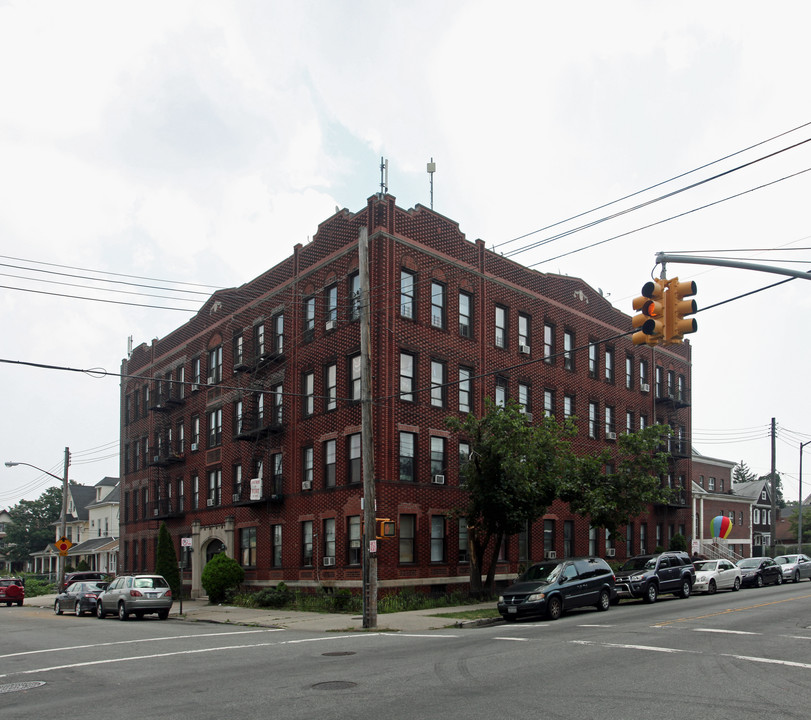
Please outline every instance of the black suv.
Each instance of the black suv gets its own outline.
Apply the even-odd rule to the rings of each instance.
[[[629,559],[616,573],[616,582],[617,592],[620,598],[643,598],[645,602],[654,603],[660,594],[669,593],[685,598],[690,596],[695,579],[695,569],[689,556],[684,552],[670,551],[657,554],[636,556]]]
[[[550,560],[533,565],[499,596],[497,608],[505,621],[512,622],[521,617],[536,615],[545,615],[552,620],[558,619],[565,610],[578,607],[593,606],[602,611],[608,610],[616,596],[613,570],[603,559],[595,557],[571,558],[562,561]]]

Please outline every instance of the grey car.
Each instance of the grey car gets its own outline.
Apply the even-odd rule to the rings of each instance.
[[[96,605],[96,616],[102,620],[107,614],[116,613],[121,621],[128,620],[131,613],[140,620],[146,614],[157,614],[160,620],[164,620],[168,617],[173,601],[171,590],[165,578],[159,575],[144,574],[140,575],[122,576],[112,581],[105,591],[99,595]]]
[[[790,554],[775,557],[774,560],[781,568],[784,581],[789,581],[798,582],[803,578],[807,578],[811,579],[811,559],[807,556],[803,554]]]

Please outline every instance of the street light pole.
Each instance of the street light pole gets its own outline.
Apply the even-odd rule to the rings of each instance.
[[[35,465],[29,463],[8,461],[4,462],[6,467],[25,466],[30,467],[49,476],[58,480],[62,483],[62,505],[60,529],[60,537],[65,537],[66,533],[67,500],[68,492],[68,472],[70,456],[69,448],[65,447],[63,476],[60,477]],[[60,554],[58,558],[58,563],[59,585],[60,589],[64,580],[65,570],[65,557]]]
[[[803,537],[802,524],[803,496],[802,489],[802,476],[803,454],[803,450],[804,446],[811,444],[811,440],[799,444],[800,453],[799,466],[799,497],[798,520],[798,553],[802,552]]]

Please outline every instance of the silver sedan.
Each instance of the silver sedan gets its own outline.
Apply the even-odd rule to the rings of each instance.
[[[803,554],[789,554],[775,557],[774,560],[780,566],[785,581],[799,582],[803,578],[807,578],[811,579],[811,558]]]

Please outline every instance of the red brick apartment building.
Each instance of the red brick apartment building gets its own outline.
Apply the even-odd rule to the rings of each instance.
[[[201,567],[221,549],[244,565],[247,584],[361,588],[361,439],[358,239],[361,226],[369,228],[371,343],[377,516],[396,520],[397,537],[378,541],[378,572],[380,591],[400,587],[451,589],[468,583],[467,524],[451,512],[464,505],[458,470],[469,452],[464,439],[447,430],[446,416],[483,411],[485,398],[517,398],[532,415],[577,416],[577,447],[585,452],[613,445],[617,434],[656,421],[673,426],[671,473],[663,481],[679,489],[672,504],[652,507],[646,516],[630,520],[621,543],[556,502],[544,517],[500,548],[499,579],[511,579],[520,565],[556,553],[558,557],[592,553],[619,559],[663,544],[690,524],[690,343],[666,348],[634,347],[626,333],[631,320],[580,279],[534,271],[466,239],[456,223],[427,208],[401,209],[391,195],[373,196],[357,214],[344,209],[322,223],[310,244],[295,246],[290,257],[243,286],[216,292],[191,320],[163,338],[137,346],[122,364],[121,409],[122,518],[121,567],[125,572],[153,568],[158,525],[165,521],[187,566],[183,581],[195,597],[201,594]]]

